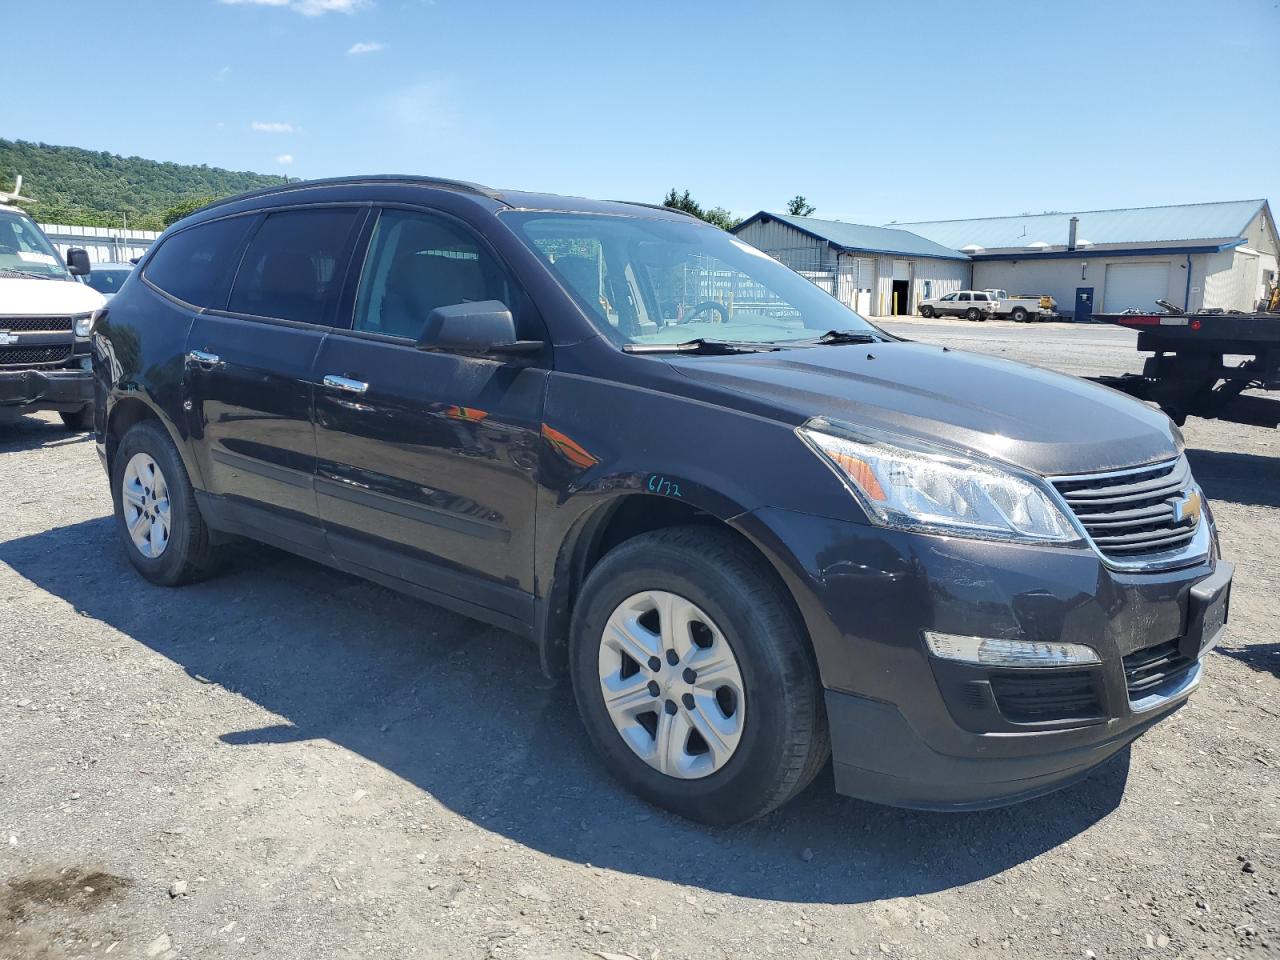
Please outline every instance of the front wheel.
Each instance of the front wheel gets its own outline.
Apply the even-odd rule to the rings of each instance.
[[[934,309],[930,306],[921,306],[919,310],[921,317],[926,319],[930,319],[934,317]]]
[[[803,628],[780,585],[742,543],[725,531],[683,526],[641,535],[619,546],[598,563],[584,585],[575,610],[570,653],[574,692],[586,730],[610,770],[623,784],[648,801],[696,821],[723,826],[758,817],[783,804],[810,783],[830,752],[817,670]]]

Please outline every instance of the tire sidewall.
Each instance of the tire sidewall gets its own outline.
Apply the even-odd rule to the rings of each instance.
[[[655,544],[642,555],[630,543],[604,559],[589,577],[575,615],[570,648],[570,664],[574,691],[588,734],[615,774],[634,792],[654,803],[707,823],[730,823],[754,815],[748,808],[762,781],[768,782],[780,763],[784,745],[786,689],[780,679],[787,667],[780,662],[778,646],[768,641],[769,628],[749,594],[729,576],[705,563],[692,562],[686,553]],[[745,729],[734,754],[719,771],[695,780],[682,780],[659,773],[633,752],[616,729],[604,705],[599,679],[598,654],[604,626],[616,607],[632,595],[648,590],[667,590],[695,603],[714,621],[733,651],[744,681]],[[690,570],[692,576],[674,572],[680,569]]]
[[[126,554],[135,568],[154,584],[169,585],[179,582],[184,570],[192,534],[190,527],[193,518],[188,515],[189,485],[187,475],[172,441],[154,421],[145,421],[132,427],[122,440],[112,460],[111,489],[116,522]],[[158,558],[145,557],[133,543],[124,518],[122,490],[124,472],[130,460],[138,453],[145,453],[155,461],[163,474],[169,494],[170,510],[170,535],[165,550]]]

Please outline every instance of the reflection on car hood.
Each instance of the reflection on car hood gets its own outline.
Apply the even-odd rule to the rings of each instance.
[[[818,416],[968,448],[1045,475],[1080,473],[1122,468],[1174,456],[1177,450],[1172,425],[1164,414],[1116,391],[1076,378],[1020,363],[914,343],[888,342],[865,345],[828,346],[725,357],[688,357],[670,361],[672,368],[697,381],[768,401],[783,415],[801,420]]]
[[[105,301],[100,293],[81,283],[58,280],[15,277],[0,277],[0,316],[61,316],[88,313],[102,306]]]

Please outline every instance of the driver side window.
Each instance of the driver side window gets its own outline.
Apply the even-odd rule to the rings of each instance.
[[[355,306],[354,329],[419,340],[425,335],[427,318],[436,308],[470,302],[497,300],[514,307],[506,272],[487,248],[465,229],[441,217],[412,211],[383,210],[378,219],[361,276]]]

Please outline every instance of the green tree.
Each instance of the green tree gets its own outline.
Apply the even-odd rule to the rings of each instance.
[[[816,207],[809,203],[803,195],[797,195],[791,200],[787,202],[787,213],[790,215],[804,217],[810,216],[816,211]]]
[[[162,162],[71,147],[0,138],[0,183],[12,183],[16,173],[24,176],[24,193],[34,200],[22,206],[39,222],[94,226],[160,229],[167,225],[166,216],[179,204],[189,203],[194,198],[222,197],[283,183],[283,177],[205,166]]]
[[[664,198],[662,202],[663,206],[685,212],[722,229],[728,230],[741,221],[730,212],[722,207],[705,208],[692,198],[690,191],[686,189],[683,193],[678,193],[673,187]]]
[[[167,227],[193,213],[199,209],[219,198],[212,196],[204,196],[185,199],[167,209],[162,213],[161,218],[163,225]]]

